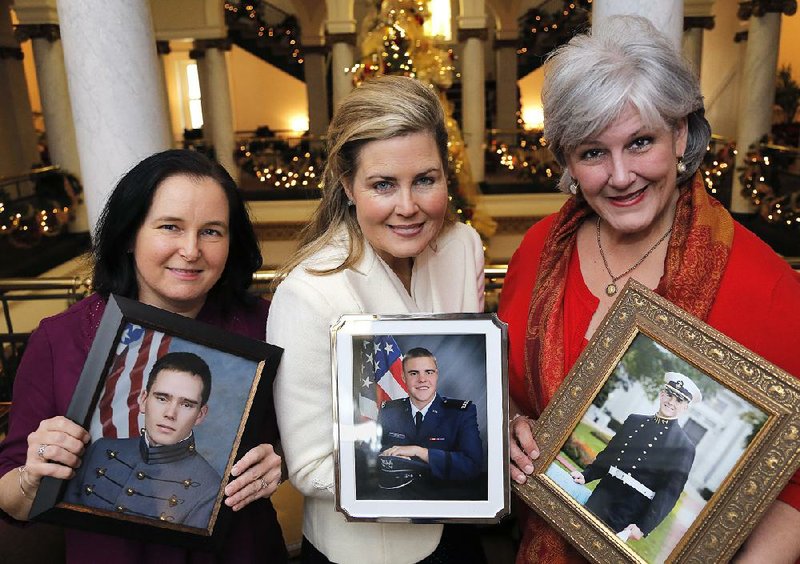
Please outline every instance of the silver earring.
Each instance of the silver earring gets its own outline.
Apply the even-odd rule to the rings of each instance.
[[[687,171],[687,167],[685,163],[683,161],[683,157],[679,157],[676,165],[677,173],[679,174],[683,174]]]
[[[572,195],[577,195],[579,188],[580,188],[577,180],[573,179],[571,183],[570,183],[568,187],[569,191]]]
[[[353,207],[355,205],[353,200],[348,199],[347,204],[348,208],[351,207]]]

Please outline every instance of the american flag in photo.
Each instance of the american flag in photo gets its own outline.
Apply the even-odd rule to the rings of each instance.
[[[90,426],[90,433],[93,440],[101,437],[112,438],[123,438],[139,436],[139,410],[137,400],[146,383],[150,370],[157,359],[168,352],[171,340],[170,335],[130,323],[124,329],[116,350],[115,357],[107,376],[95,411]]]
[[[402,378],[402,354],[398,345],[393,336],[389,335],[383,335],[363,339],[359,354],[360,358],[359,366],[360,371],[359,406],[361,415],[368,419],[377,420],[378,412],[383,402],[389,400],[402,398],[407,396],[407,390]]]

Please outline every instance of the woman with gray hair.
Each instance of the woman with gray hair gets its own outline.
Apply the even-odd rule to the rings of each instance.
[[[614,302],[623,284],[631,277],[791,373],[800,375],[800,316],[783,312],[800,312],[800,283],[795,273],[771,249],[735,221],[724,208],[707,194],[699,167],[710,136],[699,85],[693,71],[664,36],[643,18],[619,15],[554,51],[547,60],[543,90],[545,138],[564,171],[559,186],[571,195],[559,212],[538,223],[529,231],[511,261],[501,297],[499,316],[509,324],[510,393],[520,415],[512,423],[511,478],[524,484],[539,454],[528,417],[539,417]],[[800,555],[800,537],[790,532],[800,530],[800,485],[795,477],[748,540],[742,553],[767,562],[773,550],[792,561]],[[528,519],[517,561],[567,562],[580,556],[538,518]],[[626,528],[634,540],[644,535],[635,516]]]
[[[473,228],[452,221],[448,206],[447,174],[448,152],[443,109],[432,89],[410,78],[383,77],[366,82],[343,99],[328,129],[328,158],[324,174],[323,199],[301,237],[300,247],[283,269],[285,276],[275,292],[268,321],[271,342],[285,349],[275,384],[276,410],[291,482],[305,495],[303,562],[416,562],[431,556],[436,562],[466,561],[453,555],[462,547],[461,538],[451,543],[441,525],[350,523],[334,507],[334,459],[333,455],[330,326],[344,313],[397,314],[416,312],[480,312],[483,308],[483,248]],[[476,561],[475,555],[467,555],[466,562]]]

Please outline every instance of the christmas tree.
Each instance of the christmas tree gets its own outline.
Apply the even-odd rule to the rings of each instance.
[[[439,48],[423,31],[423,24],[429,13],[427,0],[384,0],[376,4],[375,15],[364,20],[361,60],[351,69],[356,85],[372,77],[389,74],[409,76],[436,88],[444,108],[448,134],[450,175],[448,179],[451,205],[460,220],[473,226],[485,241],[495,232],[496,224],[492,218],[477,208],[478,187],[472,178],[463,140],[459,126],[453,116],[452,106],[443,93],[451,86],[455,72],[453,50]]]

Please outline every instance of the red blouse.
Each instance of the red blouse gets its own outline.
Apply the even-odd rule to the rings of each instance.
[[[800,290],[800,277],[764,243],[736,222],[731,253],[715,300],[706,322],[713,327],[796,377],[800,377]],[[526,391],[524,358],[525,336],[530,302],[545,239],[555,216],[549,216],[530,229],[510,262],[499,306],[499,317],[508,324],[509,348],[509,389],[511,397],[523,413],[532,414],[533,407]],[[578,253],[573,251],[568,269],[564,304],[564,323],[565,375],[573,365],[587,343],[584,336],[599,301],[588,289],[581,274]],[[778,498],[800,510],[800,479],[796,474]]]

